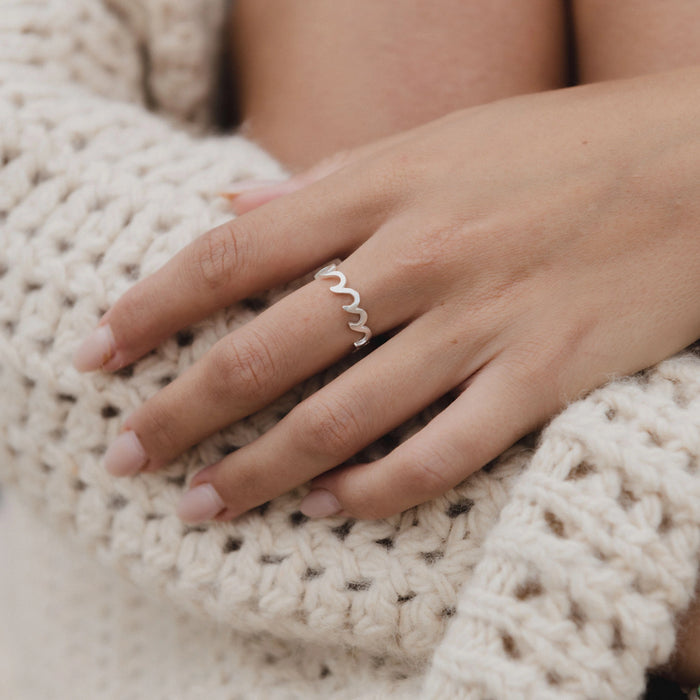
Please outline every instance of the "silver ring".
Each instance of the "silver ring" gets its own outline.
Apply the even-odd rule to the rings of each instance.
[[[333,263],[322,268],[314,275],[314,279],[336,277],[338,280],[338,284],[331,286],[330,291],[337,294],[350,294],[353,298],[353,302],[342,307],[347,312],[358,315],[358,320],[348,322],[348,326],[354,331],[363,333],[363,337],[354,342],[354,347],[357,349],[367,344],[372,336],[370,329],[365,325],[367,320],[367,315],[366,311],[359,307],[360,296],[357,291],[346,286],[346,278],[344,274],[336,269],[336,265]]]

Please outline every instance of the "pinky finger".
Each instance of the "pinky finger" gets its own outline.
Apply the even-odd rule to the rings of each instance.
[[[534,388],[536,384],[532,380],[519,381],[509,362],[504,359],[494,360],[470,378],[466,389],[426,426],[383,458],[374,462],[344,467],[315,478],[311,483],[313,490],[301,504],[301,511],[312,517],[332,514],[323,511],[323,505],[331,501],[326,491],[330,492],[340,506],[339,514],[362,519],[385,518],[441,495],[495,458],[519,439],[544,423],[558,408],[552,400],[552,392]]]

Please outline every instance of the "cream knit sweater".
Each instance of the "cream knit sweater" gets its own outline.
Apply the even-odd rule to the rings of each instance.
[[[177,335],[126,371],[80,376],[70,365],[71,352],[109,306],[136,280],[154,271],[193,238],[229,216],[214,193],[239,178],[284,175],[272,158],[241,137],[206,133],[223,0],[0,0],[0,480],[10,491],[0,515],[0,698],[175,700],[409,698],[633,700],[643,691],[645,670],[666,661],[674,644],[674,618],[690,601],[698,565],[700,510],[700,352],[688,350],[635,377],[619,379],[573,403],[538,434],[529,437],[443,497],[382,521],[308,520],[298,511],[305,485],[231,522],[187,527],[173,513],[189,474],[261,434],[298,402],[354,360],[309,380],[267,408],[192,450],[161,473],[114,480],[99,463],[106,446],[117,434],[122,417],[204,354],[215,341],[306,280],[248,299]],[[420,427],[441,407],[436,405],[367,450],[364,458],[380,455]]]

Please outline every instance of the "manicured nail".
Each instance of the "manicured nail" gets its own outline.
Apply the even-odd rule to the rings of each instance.
[[[234,183],[218,194],[223,197],[232,200],[243,193],[280,184],[284,181],[282,180],[247,179]]]
[[[309,492],[300,505],[300,511],[305,515],[311,518],[317,518],[330,516],[340,511],[341,507],[338,501],[332,493],[325,489],[316,489]]]
[[[98,369],[104,365],[114,356],[116,349],[116,345],[110,325],[106,325],[100,326],[89,336],[85,340],[74,353],[73,358],[73,365],[79,371],[84,372]]]
[[[119,435],[110,446],[105,455],[104,460],[105,469],[114,476],[126,476],[135,474],[145,465],[148,460],[148,456],[139,439],[136,435],[134,431],[129,430]]]
[[[179,518],[188,523],[194,523],[211,519],[225,508],[225,504],[215,489],[211,484],[202,484],[190,490],[185,493],[177,506],[176,513]]]

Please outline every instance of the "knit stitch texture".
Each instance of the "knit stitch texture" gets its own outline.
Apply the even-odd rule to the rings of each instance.
[[[382,521],[360,521],[339,517],[310,521],[298,511],[306,484],[228,523],[185,526],[173,513],[190,474],[261,435],[299,402],[358,359],[354,356],[302,383],[267,408],[210,438],[160,472],[114,480],[99,463],[123,417],[185,370],[220,339],[311,277],[242,301],[179,333],[130,367],[114,374],[79,375],[70,365],[71,353],[100,317],[133,283],[155,271],[195,237],[231,216],[215,193],[238,179],[282,177],[282,168],[256,145],[237,135],[216,135],[209,126],[223,3],[218,0],[0,0],[0,479],[16,493],[17,543],[5,555],[16,559],[12,592],[0,597],[13,653],[18,697],[75,697],[61,668],[82,668],[85,698],[408,698],[633,700],[643,691],[646,670],[667,661],[674,645],[674,619],[691,601],[698,563],[700,503],[700,354],[697,345],[633,377],[618,378],[570,405],[538,434],[529,436],[444,496]],[[54,598],[71,640],[51,664],[38,665],[18,652],[32,648],[31,630],[43,626],[53,645],[61,639],[44,614]],[[361,460],[376,459],[418,430],[450,400],[448,396],[364,451]],[[166,675],[155,650],[164,649],[170,661]],[[104,661],[117,648],[121,665]]]

